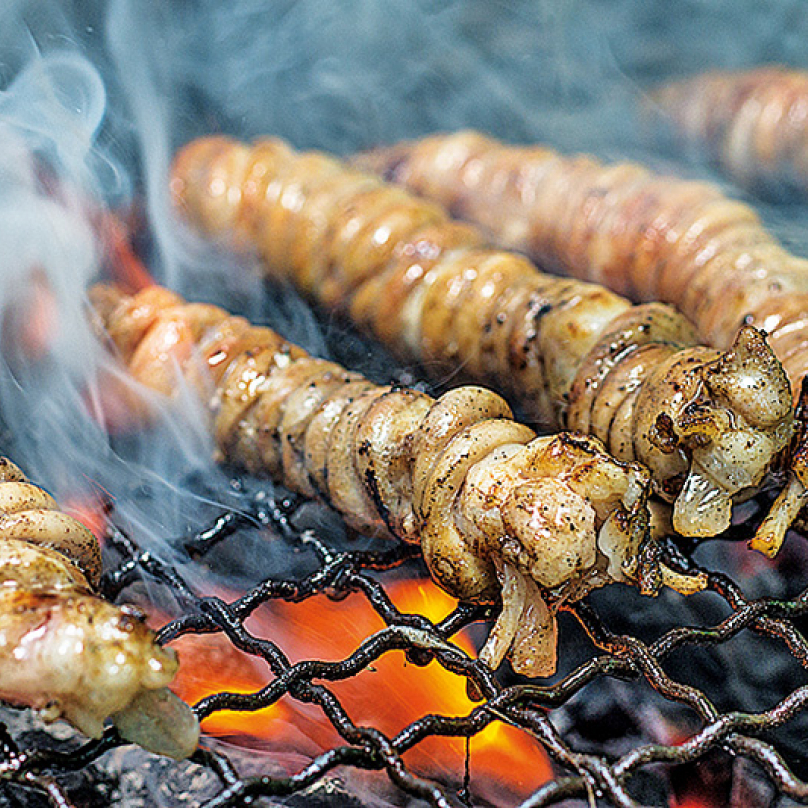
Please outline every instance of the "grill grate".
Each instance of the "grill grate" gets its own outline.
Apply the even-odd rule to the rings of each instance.
[[[214,773],[220,784],[219,794],[203,803],[206,808],[243,805],[255,798],[297,794],[317,785],[338,766],[385,771],[392,784],[405,794],[435,806],[451,806],[469,799],[466,791],[456,795],[408,768],[401,755],[430,736],[451,736],[470,739],[492,722],[503,721],[537,738],[557,766],[557,777],[524,801],[522,808],[555,805],[568,798],[596,799],[623,808],[641,805],[631,784],[645,772],[706,760],[719,751],[757,764],[779,796],[808,805],[808,784],[793,773],[776,744],[759,737],[795,719],[808,703],[808,685],[796,686],[772,708],[761,712],[722,711],[703,690],[669,674],[662,665],[674,651],[723,645],[745,630],[776,640],[778,651],[808,669],[808,645],[797,624],[808,612],[808,587],[791,599],[747,598],[727,575],[709,572],[709,590],[721,600],[729,615],[711,627],[675,627],[650,642],[609,630],[597,607],[589,600],[572,605],[571,610],[600,652],[551,685],[513,681],[506,684],[446,640],[462,628],[490,616],[486,608],[461,606],[440,623],[399,612],[385,593],[384,574],[415,557],[416,549],[403,545],[380,551],[336,551],[308,530],[298,530],[291,519],[297,500],[265,500],[249,514],[226,513],[185,543],[190,555],[203,555],[218,543],[236,539],[243,525],[260,523],[294,545],[317,556],[316,569],[299,578],[265,580],[234,601],[198,596],[177,571],[144,551],[122,530],[110,527],[106,547],[120,554],[120,563],[104,577],[105,594],[113,598],[132,581],[143,577],[169,592],[180,604],[183,613],[162,629],[160,640],[166,642],[186,634],[223,632],[240,651],[263,658],[272,674],[263,690],[249,694],[219,693],[204,698],[195,708],[201,719],[223,709],[254,711],[272,704],[285,695],[319,706],[345,743],[322,753],[290,777],[242,776],[223,753],[201,748],[192,760]],[[411,663],[421,665],[433,660],[466,681],[481,701],[465,718],[430,714],[415,720],[391,738],[373,728],[357,726],[326,684],[353,676],[392,650],[405,650]],[[644,681],[666,701],[694,713],[699,723],[687,740],[677,745],[642,743],[619,755],[580,752],[552,720],[552,710],[568,703],[585,688],[601,680],[625,680],[634,688]],[[308,660],[292,664],[278,644],[252,635],[243,623],[259,606],[273,600],[298,601],[323,593],[336,600],[359,591],[388,625],[339,662]],[[64,777],[88,766],[120,743],[114,731],[69,753],[39,748],[22,749],[4,726],[0,735],[0,781],[40,792],[52,806],[72,806]],[[688,565],[672,546],[664,549],[669,562],[682,568]]]

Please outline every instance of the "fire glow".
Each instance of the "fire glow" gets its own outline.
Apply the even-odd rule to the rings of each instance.
[[[465,716],[477,706],[466,694],[466,680],[433,662],[424,667],[408,663],[402,651],[387,653],[358,675],[328,685],[357,725],[372,727],[391,737],[412,722],[427,715]],[[403,754],[405,763],[433,778],[460,783],[468,763],[475,788],[522,799],[553,777],[547,753],[523,731],[495,720],[467,743],[460,737],[429,736]],[[380,617],[360,594],[336,603],[321,595],[298,604],[272,602],[247,619],[246,625],[256,636],[269,638],[282,647],[293,663],[305,659],[337,660],[348,656],[373,633],[385,627]],[[244,712],[216,710],[201,725],[207,734],[240,744],[312,757],[344,743],[334,727],[318,708],[287,698],[265,709]],[[253,693],[266,686],[270,672],[262,661],[238,650],[225,635],[185,635],[174,644],[182,664],[172,689],[190,705],[215,692]],[[130,226],[124,217],[107,211],[92,217],[110,276],[133,291],[154,283],[149,271],[132,248]],[[91,394],[103,402],[101,409],[93,408],[91,395],[84,396],[89,415],[100,413],[99,423],[107,430],[127,432],[140,426],[143,402],[113,374],[102,371]],[[47,280],[34,276],[33,296],[23,308],[32,326],[19,336],[22,349],[33,357],[47,350],[58,315],[53,291]],[[421,615],[437,624],[457,604],[429,580],[395,580],[386,590],[401,612]],[[68,508],[102,538],[106,516],[101,502],[77,498]],[[472,656],[477,653],[471,640],[462,633],[454,640],[460,649]],[[507,784],[500,782],[501,772],[508,771]],[[167,622],[167,618],[154,620],[155,625]]]
[[[412,721],[431,713],[465,717],[476,705],[466,694],[466,680],[433,662],[424,667],[408,663],[402,651],[386,653],[371,666],[355,676],[328,685],[357,725],[373,727],[391,737]],[[385,626],[381,619],[360,593],[336,603],[321,595],[297,604],[274,602],[253,615],[245,624],[255,636],[270,638],[284,649],[293,663],[305,659],[337,660],[348,656],[369,636]],[[345,743],[319,709],[287,698],[274,705],[256,712],[216,711],[203,722],[204,732],[239,743],[295,751],[312,756]],[[553,776],[549,761],[541,746],[524,732],[496,720],[471,739],[469,747],[472,789],[504,789],[517,798],[525,797]],[[269,674],[264,663],[237,650],[224,635],[184,636],[173,644],[182,659],[175,691],[191,704],[210,694],[225,691],[250,694],[266,686]],[[406,764],[431,777],[455,783],[463,780],[466,755],[465,741],[456,737],[428,737],[402,755]],[[397,580],[384,587],[397,607],[404,613],[421,614],[436,623],[450,612],[456,603],[428,580]],[[468,654],[475,654],[470,638],[460,634],[454,643]],[[503,772],[508,772],[507,785],[501,782]]]

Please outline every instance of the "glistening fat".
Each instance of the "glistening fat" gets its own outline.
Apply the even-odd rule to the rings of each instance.
[[[61,511],[48,493],[29,482],[19,468],[5,458],[0,458],[0,700],[37,709],[46,720],[64,718],[89,737],[100,738],[106,719],[111,718],[123,737],[156,753],[180,759],[191,755],[197,746],[199,727],[193,711],[167,688],[177,671],[176,653],[155,643],[155,634],[144,624],[143,615],[131,607],[111,605],[93,592],[101,566],[100,550],[93,534],[77,520]]]
[[[594,280],[638,300],[661,300],[674,305],[694,323],[702,339],[720,349],[730,346],[747,323],[763,330],[797,397],[808,370],[808,261],[787,251],[763,226],[759,216],[749,205],[729,197],[712,184],[658,174],[637,163],[604,164],[589,155],[566,156],[542,146],[509,146],[475,132],[459,132],[383,148],[361,158],[362,164],[375,168],[419,193],[447,204],[456,214],[481,224],[497,241],[523,251],[542,264],[581,279]],[[788,460],[791,477],[751,545],[772,556],[777,552],[788,528],[808,499],[808,451],[804,435]],[[773,367],[770,373],[737,374],[734,380],[736,408],[754,423],[778,423],[787,404],[785,388]],[[741,433],[727,440],[722,463],[727,470],[743,462],[743,437]]]

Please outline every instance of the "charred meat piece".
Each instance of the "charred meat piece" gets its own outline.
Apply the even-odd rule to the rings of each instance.
[[[588,156],[565,157],[547,148],[507,146],[471,131],[395,145],[363,157],[362,162],[390,175],[415,190],[450,205],[454,212],[479,222],[496,239],[531,255],[534,259],[575,277],[598,281],[637,300],[659,299],[674,305],[693,321],[704,341],[719,348],[729,347],[745,323],[763,329],[797,396],[808,370],[808,261],[787,252],[764,227],[752,207],[728,197],[711,184],[658,175],[635,163],[605,165]],[[780,367],[757,359],[743,363],[749,372],[724,377],[718,384],[732,399],[734,411],[764,429],[785,423],[788,403]],[[808,449],[798,444],[788,460],[792,472],[788,484],[750,546],[770,555],[777,553],[785,533],[808,498]],[[739,431],[711,458],[733,476],[747,451],[758,452],[757,436]]]
[[[419,544],[434,580],[455,598],[476,603],[502,601],[502,612],[480,656],[495,668],[508,652],[516,671],[531,676],[550,675],[556,667],[556,611],[564,603],[610,582],[639,582],[650,593],[663,583],[689,593],[703,586],[700,578],[679,575],[649,559],[642,573],[641,558],[649,543],[648,473],[638,465],[612,460],[598,440],[582,435],[535,436],[531,429],[514,421],[507,403],[495,393],[478,387],[459,387],[436,400],[413,389],[378,386],[332,362],[314,358],[267,328],[255,326],[214,306],[188,303],[166,289],[153,286],[131,296],[110,285],[90,290],[98,321],[132,373],[145,384],[167,393],[177,388],[177,375],[208,404],[220,456],[253,472],[268,474],[291,489],[327,502],[358,530]]]
[[[544,275],[522,256],[487,247],[479,231],[451,220],[443,209],[321,153],[297,153],[279,140],[261,141],[252,147],[222,138],[205,138],[187,145],[176,158],[171,183],[177,206],[187,219],[208,234],[257,249],[270,276],[289,280],[322,305],[336,307],[401,354],[439,374],[460,369],[470,379],[498,388],[534,421],[595,435],[620,460],[640,461],[651,470],[656,492],[674,504],[674,525],[683,535],[712,536],[729,526],[732,502],[754,492],[791,436],[793,421],[789,383],[759,331],[745,327],[727,353],[698,345],[690,324],[672,309],[658,304],[638,306],[598,285]],[[398,149],[392,162],[402,172],[406,156]]]
[[[176,653],[156,644],[154,633],[144,625],[142,613],[130,607],[111,605],[92,592],[100,571],[100,551],[94,536],[84,525],[61,511],[48,493],[29,482],[14,464],[2,457],[0,461],[0,699],[11,704],[36,708],[48,720],[64,718],[89,737],[101,737],[104,721],[110,717],[124,737],[152,751],[177,758],[188,757],[196,748],[199,730],[194,713],[167,689],[177,669]]]

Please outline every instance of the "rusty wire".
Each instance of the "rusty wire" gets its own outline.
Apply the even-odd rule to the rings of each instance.
[[[558,775],[526,800],[520,808],[554,805],[569,798],[597,799],[620,808],[639,808],[631,789],[632,779],[645,768],[693,763],[718,750],[756,762],[779,794],[808,805],[808,784],[795,775],[776,746],[759,736],[797,717],[808,705],[808,684],[796,687],[773,707],[762,712],[722,711],[699,687],[675,679],[665,670],[665,660],[675,650],[721,645],[746,630],[778,641],[780,650],[808,669],[808,644],[795,621],[808,614],[808,588],[792,599],[746,598],[739,587],[725,574],[708,572],[709,590],[721,598],[730,613],[714,626],[676,626],[650,642],[612,632],[588,600],[569,607],[599,652],[552,685],[520,681],[505,686],[491,671],[446,641],[461,628],[491,616],[488,609],[461,605],[438,625],[421,616],[401,614],[387,596],[379,574],[403,564],[416,553],[403,544],[382,552],[336,551],[308,531],[298,532],[288,520],[290,505],[262,510],[261,520],[286,539],[310,550],[317,558],[315,570],[298,579],[268,578],[232,602],[196,594],[176,570],[143,551],[123,532],[111,527],[107,543],[120,553],[121,563],[105,575],[105,591],[111,597],[137,577],[146,577],[168,589],[184,612],[161,630],[163,643],[186,634],[223,632],[239,650],[263,658],[269,665],[272,677],[260,691],[250,694],[216,693],[194,705],[200,719],[220,710],[259,710],[286,696],[318,705],[345,743],[324,752],[290,777],[241,776],[226,757],[203,746],[192,759],[216,774],[222,790],[202,805],[207,808],[243,805],[253,797],[296,794],[314,785],[339,765],[386,772],[391,782],[405,793],[441,808],[458,805],[451,791],[409,769],[401,755],[430,736],[473,737],[492,722],[504,721],[538,740],[554,762]],[[552,722],[552,711],[597,680],[607,678],[646,683],[668,701],[685,707],[698,719],[698,727],[683,743],[672,745],[641,743],[615,759],[574,749]],[[415,720],[392,738],[371,727],[357,726],[327,684],[358,673],[392,650],[404,650],[416,665],[434,660],[458,676],[465,677],[481,701],[467,716],[428,715]],[[370,637],[349,656],[338,662],[307,660],[293,664],[271,639],[255,637],[243,623],[259,606],[272,600],[299,601],[324,592],[337,599],[359,591],[388,626]],[[0,780],[40,791],[54,807],[67,808],[73,804],[60,782],[60,774],[87,766],[120,742],[114,730],[74,752],[21,750],[4,728],[0,735]],[[208,528],[184,543],[189,554],[200,555],[237,532],[249,517],[223,514]],[[686,563],[674,553],[668,555],[669,563]]]

